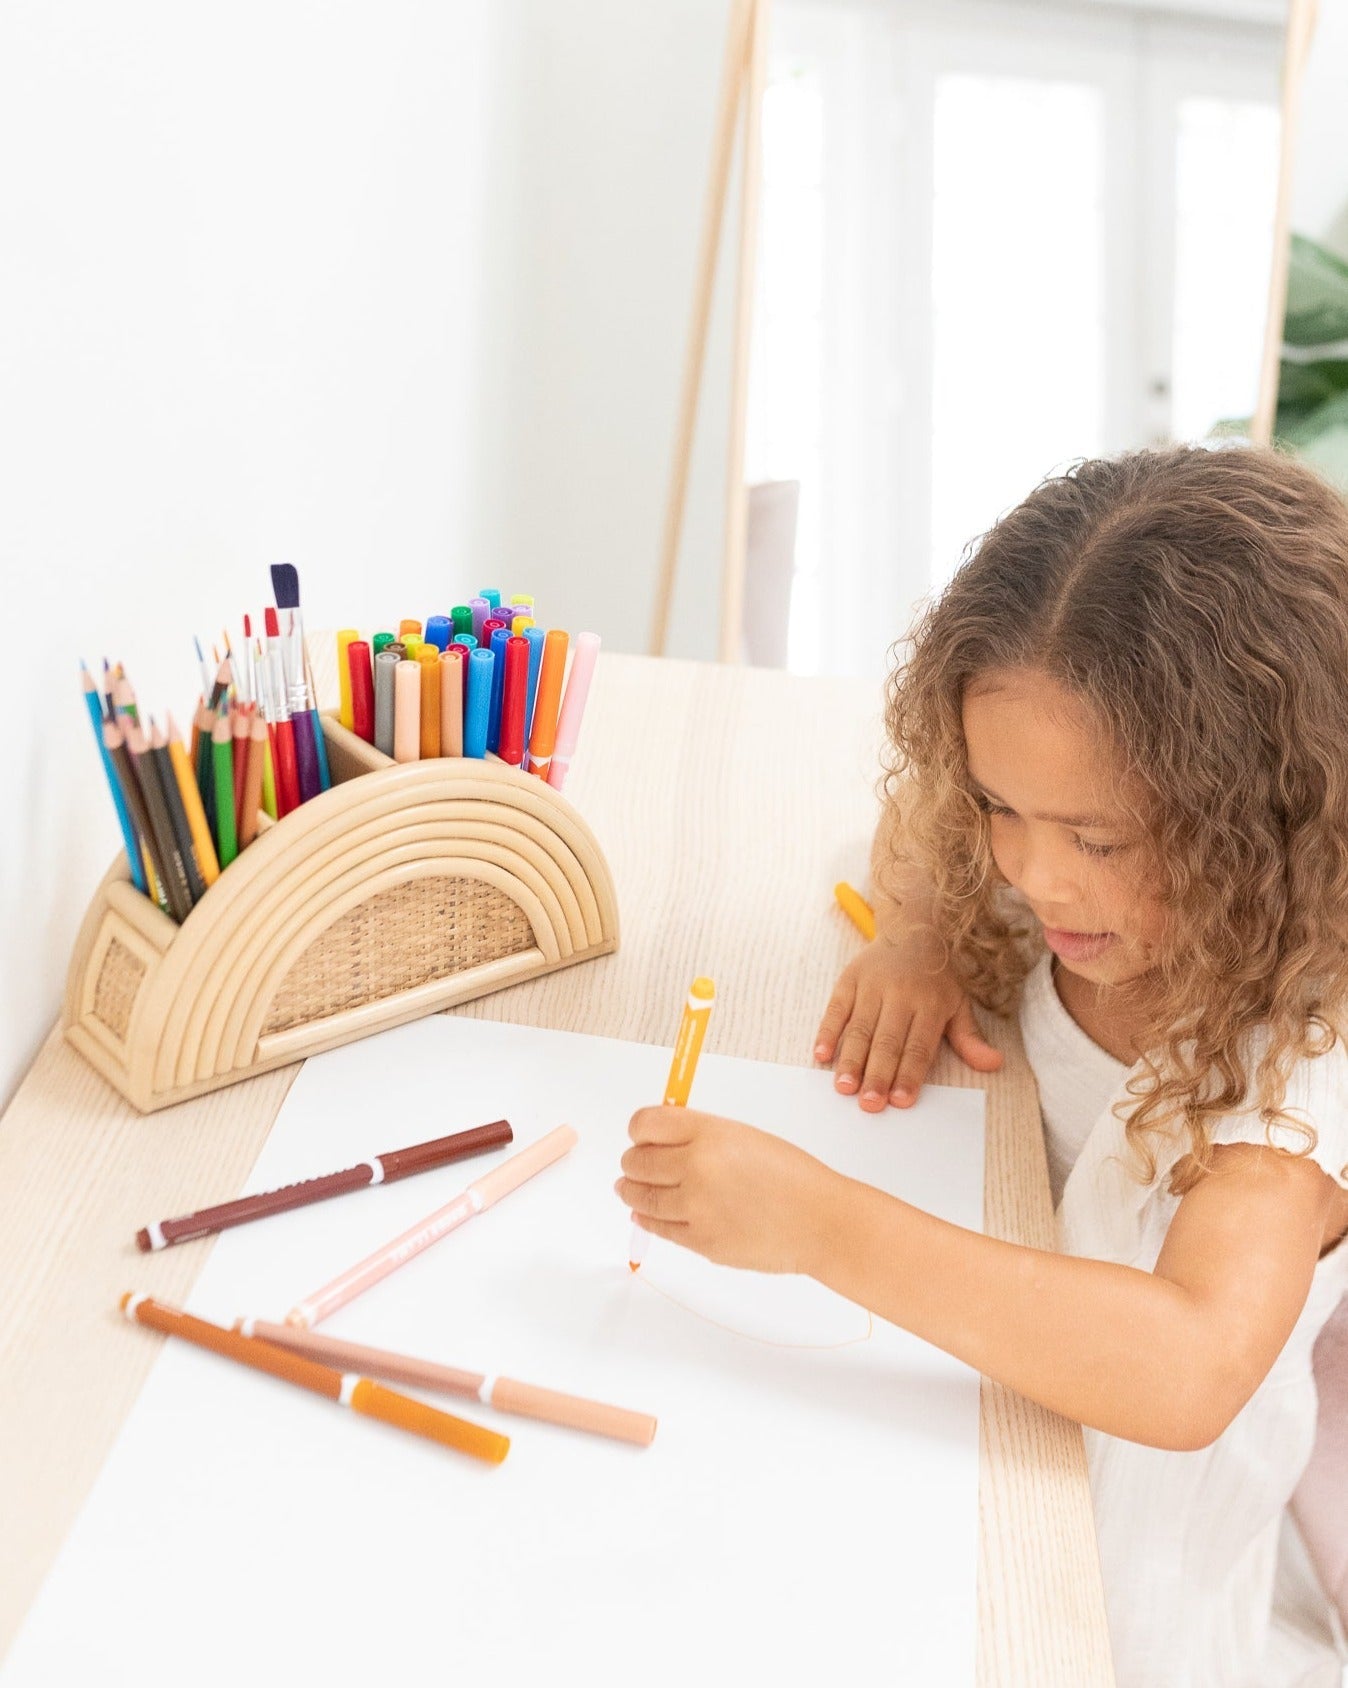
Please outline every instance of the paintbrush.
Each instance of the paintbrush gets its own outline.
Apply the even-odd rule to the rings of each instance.
[[[327,790],[331,784],[324,734],[317,706],[317,695],[304,634],[297,567],[290,564],[271,565],[271,579],[278,610],[291,610],[298,633],[298,647],[302,663],[302,679],[305,689],[305,706],[311,715],[321,790]]]

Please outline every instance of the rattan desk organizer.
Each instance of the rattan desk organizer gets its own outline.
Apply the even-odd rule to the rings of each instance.
[[[619,929],[611,872],[589,827],[556,789],[499,761],[446,758],[399,765],[324,716],[333,787],[265,829],[179,925],[133,887],[122,856],[99,887],[80,930],[69,970],[64,1009],[65,1037],[139,1111],[148,1112],[514,983],[616,950]]]

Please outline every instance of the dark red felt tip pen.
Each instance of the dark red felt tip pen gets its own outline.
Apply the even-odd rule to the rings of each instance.
[[[500,1120],[423,1143],[389,1151],[346,1169],[211,1207],[185,1216],[155,1222],[137,1232],[136,1241],[141,1251],[152,1251],[373,1185],[421,1173],[507,1144],[514,1140],[510,1123]]]

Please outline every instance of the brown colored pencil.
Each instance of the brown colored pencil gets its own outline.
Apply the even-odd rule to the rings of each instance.
[[[268,739],[267,725],[262,716],[254,714],[250,724],[245,781],[237,820],[239,849],[251,844],[257,833],[258,817],[262,801],[262,790]]]
[[[499,1120],[434,1140],[386,1152],[351,1168],[248,1196],[144,1227],[135,1236],[141,1251],[155,1250],[376,1184],[391,1182],[509,1144],[513,1139],[513,1130],[507,1120]]]
[[[144,735],[136,725],[127,725],[124,736],[135,778],[139,781],[152,835],[164,869],[160,876],[174,919],[181,923],[191,911],[192,899],[187,874],[169,816],[164,792]]]
[[[504,1378],[448,1367],[438,1363],[361,1345],[307,1330],[250,1319],[236,1321],[235,1330],[347,1371],[356,1370],[416,1387],[479,1400],[501,1411],[644,1446],[651,1445],[657,1426],[656,1417]]]
[[[123,718],[115,722],[104,724],[103,740],[112,761],[146,855],[149,861],[157,886],[165,886],[166,873],[159,856],[140,784],[135,774],[125,742],[125,732],[130,723]]]
[[[149,753],[152,758],[185,874],[192,906],[204,895],[206,887],[205,877],[197,858],[193,834],[169,751],[166,733],[152,722],[149,740]]]

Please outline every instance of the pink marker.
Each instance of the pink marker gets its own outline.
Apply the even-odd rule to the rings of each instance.
[[[468,1186],[459,1196],[292,1308],[285,1318],[289,1325],[305,1329],[318,1324],[445,1235],[484,1210],[565,1155],[578,1141],[574,1128],[564,1124],[513,1156]]]
[[[600,645],[600,636],[591,632],[581,632],[577,638],[558,723],[556,742],[547,776],[548,783],[557,790],[562,789],[576,748],[581,722]]]

